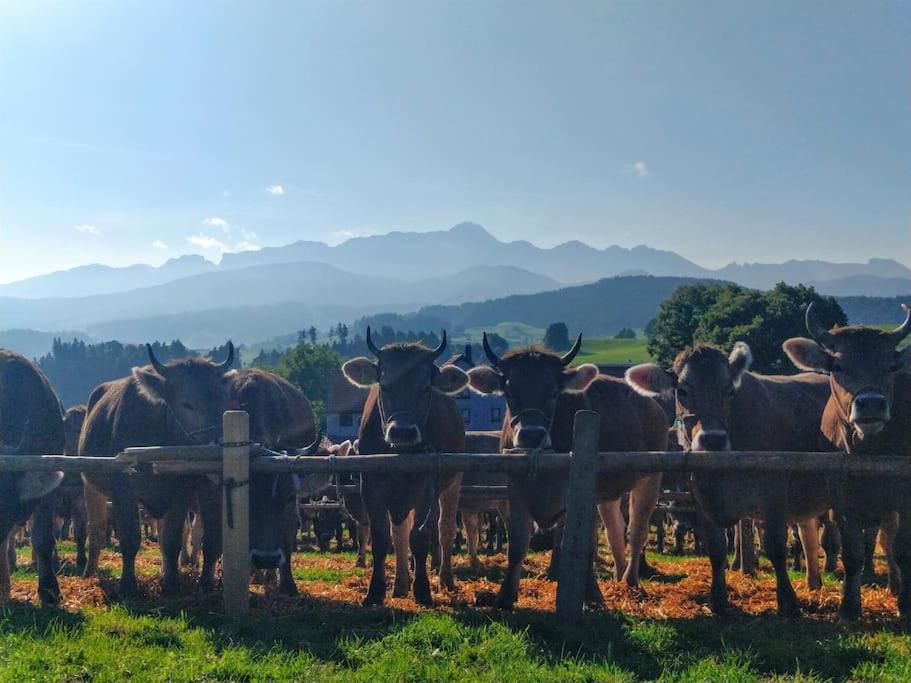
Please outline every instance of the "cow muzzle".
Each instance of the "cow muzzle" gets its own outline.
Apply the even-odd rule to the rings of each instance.
[[[874,435],[881,432],[891,417],[891,412],[889,402],[883,394],[877,391],[865,391],[855,396],[851,404],[849,419],[850,423],[861,436]]]
[[[521,425],[513,432],[513,445],[515,448],[528,449],[549,449],[551,446],[551,440],[549,431],[546,427],[537,425]]]
[[[392,448],[408,448],[418,446],[422,441],[422,436],[421,431],[417,423],[412,420],[395,420],[388,423],[385,434],[385,440]]]
[[[692,445],[692,450],[699,452],[724,451],[730,450],[730,441],[726,431],[717,429],[704,429],[697,432]]]
[[[286,560],[284,552],[281,549],[277,549],[269,551],[257,549],[251,549],[250,554],[250,558],[251,566],[255,569],[276,569],[282,566]]]

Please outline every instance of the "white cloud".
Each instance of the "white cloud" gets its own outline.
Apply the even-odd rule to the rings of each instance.
[[[272,185],[267,188],[268,193],[274,196],[279,196],[284,194],[284,189],[282,185]]]
[[[202,224],[211,227],[216,227],[222,229],[226,233],[230,232],[230,225],[226,219],[219,217],[207,217],[203,219]]]
[[[187,238],[187,242],[194,246],[204,250],[209,250],[223,252],[229,251],[228,245],[216,239],[206,235],[199,234]]]
[[[327,237],[327,240],[330,245],[335,246],[359,235],[356,231],[348,229],[340,229],[330,232]]]
[[[257,251],[261,249],[261,247],[255,243],[250,241],[245,240],[240,242],[235,245],[234,251]]]
[[[253,231],[249,231],[241,228],[241,233],[244,240],[251,242],[255,242],[259,240],[257,233]]]
[[[649,169],[647,163],[644,161],[637,161],[632,165],[631,169],[634,175],[638,177],[645,177],[649,175]]]
[[[152,244],[153,248],[164,251],[168,250],[168,246],[161,240],[155,240]]]
[[[101,233],[97,226],[89,224],[80,224],[73,227],[78,232],[89,235],[99,236]]]

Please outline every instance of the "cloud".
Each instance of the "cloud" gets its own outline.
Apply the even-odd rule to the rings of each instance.
[[[348,229],[339,229],[329,233],[327,237],[328,243],[333,246],[337,245],[357,236],[359,235],[356,231]]]
[[[253,231],[249,231],[241,228],[241,233],[244,240],[251,242],[255,242],[259,240],[257,233]]]
[[[257,251],[261,249],[261,247],[255,243],[250,241],[245,240],[236,244],[233,251]]]
[[[97,226],[89,224],[80,224],[73,227],[78,232],[89,235],[99,236],[101,233]]]
[[[168,246],[161,240],[155,240],[152,244],[153,248],[164,251],[168,250]]]
[[[223,253],[229,251],[228,245],[216,239],[206,235],[199,234],[187,238],[188,243],[201,249],[206,250],[218,251]]]
[[[649,175],[649,169],[647,163],[644,161],[636,161],[631,167],[631,172],[638,177],[645,177]]]
[[[230,233],[230,225],[226,219],[219,217],[207,217],[203,219],[202,224],[211,227],[216,227],[222,229],[226,233]]]
[[[268,193],[274,196],[279,196],[284,194],[284,189],[282,185],[272,185],[267,188]]]

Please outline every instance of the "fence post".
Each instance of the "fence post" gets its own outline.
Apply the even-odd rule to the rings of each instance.
[[[581,617],[594,553],[593,536],[595,509],[595,491],[599,468],[598,449],[599,445],[600,415],[593,411],[580,411],[575,414],[572,458],[569,473],[564,531],[559,565],[556,610],[558,617],[566,621],[576,621]]]
[[[249,611],[249,458],[250,451],[249,438],[249,415],[243,411],[226,411],[223,416],[223,426],[222,483],[223,487],[222,510],[222,534],[223,542],[222,573],[223,595],[225,615],[230,618],[245,617]]]

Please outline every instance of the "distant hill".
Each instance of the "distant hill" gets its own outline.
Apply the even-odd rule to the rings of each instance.
[[[789,284],[812,283],[822,286],[826,283],[831,283],[833,287],[841,287],[852,278],[859,278],[854,282],[859,288],[873,280],[863,278],[896,278],[911,279],[911,269],[892,259],[871,259],[866,263],[833,263],[815,260],[792,260],[779,264],[758,263],[738,264],[734,263],[712,272],[712,277],[734,282],[741,285],[757,289],[766,290],[783,281]],[[851,294],[865,294],[863,290]]]
[[[852,296],[891,297],[911,294],[911,278],[901,277],[885,277],[869,275],[855,275],[831,280],[819,281],[811,280],[805,283],[815,288],[821,293],[834,296]]]
[[[30,329],[8,329],[0,331],[0,348],[11,350],[21,354],[30,359],[36,359],[50,352],[55,338],[59,338],[69,341],[76,339],[89,343],[94,340],[84,333],[71,331],[43,332]]]
[[[901,308],[901,304],[911,304],[911,295],[895,297],[838,297],[838,301],[851,324],[861,324],[872,325],[893,323],[897,326],[904,318],[904,314]]]
[[[659,304],[681,285],[696,282],[693,278],[635,276],[603,279],[594,283],[535,294],[512,296],[480,302],[466,303],[456,306],[429,306],[420,309],[419,314],[446,320],[453,329],[475,328],[495,325],[505,320],[513,320],[541,328],[555,321],[565,322],[573,335],[579,332],[597,336],[611,335],[623,327],[644,328],[656,314]]]

